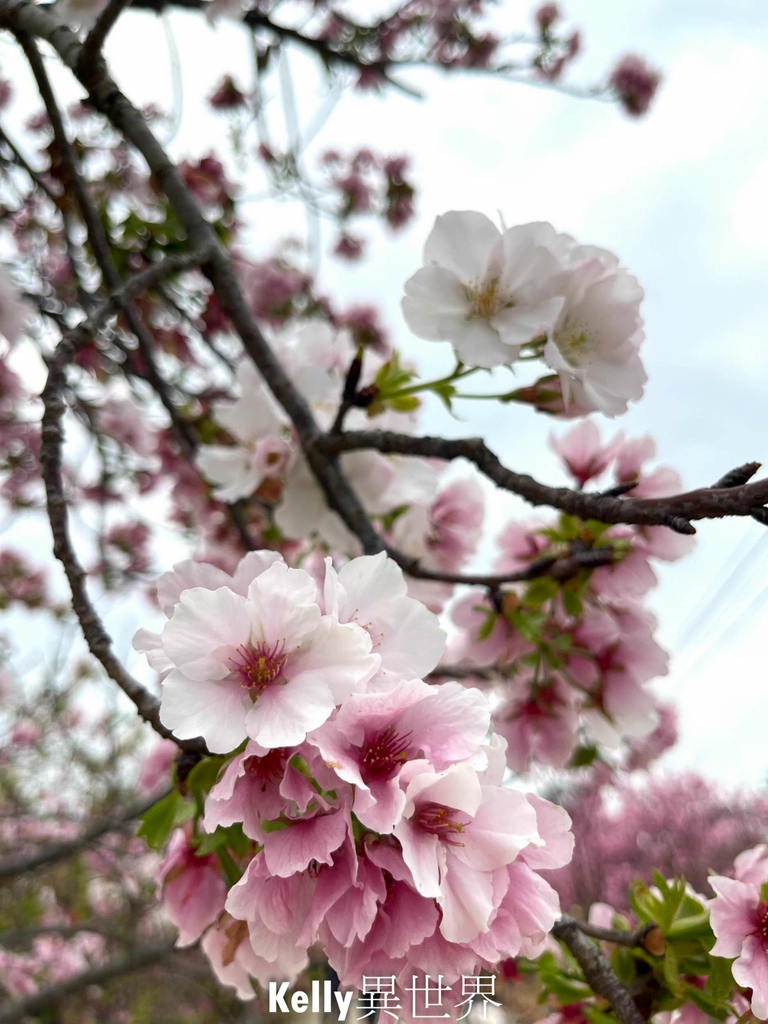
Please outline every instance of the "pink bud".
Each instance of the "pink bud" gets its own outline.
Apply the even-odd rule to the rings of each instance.
[[[609,84],[615,91],[620,102],[627,113],[636,117],[641,116],[647,112],[660,83],[661,76],[646,63],[644,59],[636,55],[630,54],[621,58],[609,76]]]
[[[225,75],[215,90],[209,97],[209,102],[212,108],[220,110],[230,110],[239,108],[246,104],[246,97],[236,85],[231,75]]]
[[[560,16],[560,11],[556,3],[545,3],[534,13],[534,18],[539,28],[542,32],[547,32],[553,24]]]

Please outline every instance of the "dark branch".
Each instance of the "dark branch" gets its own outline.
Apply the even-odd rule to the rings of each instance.
[[[566,945],[577,961],[587,982],[595,993],[606,999],[611,1006],[621,1024],[645,1024],[645,1019],[638,1009],[628,990],[621,984],[610,964],[597,945],[583,934],[580,923],[574,919],[564,915],[552,930],[552,934]]]
[[[62,564],[69,584],[74,609],[90,651],[102,665],[108,675],[134,703],[140,716],[161,735],[172,740],[182,749],[200,753],[208,752],[201,740],[178,740],[160,721],[158,700],[127,672],[113,652],[111,639],[87,594],[85,584],[86,574],[76,555],[69,536],[68,511],[64,490],[61,469],[63,438],[62,422],[65,406],[62,392],[64,387],[66,367],[75,349],[71,335],[64,337],[50,363],[48,379],[42,394],[44,407],[41,436],[41,463],[46,492],[47,509],[54,542],[54,554]]]
[[[387,546],[388,554],[410,575],[416,578],[458,585],[482,586],[494,590],[506,584],[531,581],[545,576],[563,582],[585,569],[592,569],[605,565],[612,564],[617,560],[614,548],[609,546],[568,553],[560,557],[552,555],[540,558],[518,572],[502,574],[462,574],[445,572],[423,568],[416,559],[410,559],[394,548]]]
[[[659,926],[654,922],[649,922],[634,932],[602,927],[584,921],[574,921],[578,928],[583,934],[602,941],[631,948],[642,948],[652,952],[649,946],[654,944],[650,937],[655,937],[654,933],[658,932]]]
[[[424,678],[429,679],[441,679],[456,680],[464,678],[477,678],[489,681],[500,675],[495,666],[482,666],[474,667],[470,665],[438,665]]]
[[[472,463],[501,489],[514,493],[535,506],[546,505],[585,519],[592,519],[608,523],[669,527],[683,533],[695,533],[689,521],[730,516],[749,516],[768,501],[768,479],[729,487],[707,487],[663,498],[637,498],[614,496],[604,493],[589,493],[542,484],[526,474],[517,473],[505,467],[480,438],[452,439],[419,437],[387,431],[356,431],[342,434],[324,434],[317,442],[322,451],[335,457],[343,452],[371,449],[388,454],[400,454],[447,460],[463,458]]]
[[[131,3],[131,0],[110,0],[99,16],[84,43],[84,61],[91,62],[100,54],[107,36],[121,15]]]

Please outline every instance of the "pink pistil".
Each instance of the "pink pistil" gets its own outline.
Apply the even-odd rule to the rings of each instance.
[[[249,757],[245,763],[247,774],[261,783],[262,792],[264,792],[269,784],[282,776],[288,752],[286,748],[274,748],[262,757],[254,756]]]
[[[284,641],[277,642],[270,648],[265,642],[261,641],[255,644],[242,644],[237,649],[237,658],[230,659],[233,669],[243,687],[250,691],[252,699],[256,699],[272,684],[278,681],[287,658],[284,652]]]
[[[415,822],[420,828],[429,833],[436,836],[442,841],[451,845],[463,846],[464,844],[455,839],[451,838],[453,834],[465,832],[464,831],[469,822],[459,820],[460,811],[434,802],[430,802],[422,805],[419,809]]]
[[[411,736],[410,732],[402,736],[396,732],[394,726],[390,725],[383,732],[367,741],[362,757],[363,765],[363,777],[366,782],[374,780],[386,781],[392,778],[408,757],[408,752]]]
[[[761,901],[758,906],[757,910],[758,926],[758,932],[765,952],[768,953],[768,903]]]

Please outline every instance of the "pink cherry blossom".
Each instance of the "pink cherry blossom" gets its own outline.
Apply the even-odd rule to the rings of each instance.
[[[290,761],[295,757],[307,764],[314,780],[331,789],[336,779],[316,755],[315,749],[305,745],[296,748],[274,748],[270,750],[251,740],[242,752],[231,759],[221,777],[208,793],[203,824],[206,830],[212,833],[218,827],[241,823],[245,834],[257,841],[263,841],[265,834],[261,827],[261,821],[278,819],[282,814],[301,815],[306,814],[309,803],[317,798],[317,793],[308,776]]]
[[[562,460],[567,470],[581,488],[590,480],[600,476],[613,460],[618,446],[621,442],[621,435],[607,444],[602,445],[599,430],[591,420],[584,420],[560,437],[550,435],[549,446]]]
[[[526,771],[531,759],[546,765],[561,768],[565,766],[576,744],[578,728],[579,708],[574,690],[555,674],[531,687],[531,680],[508,680],[505,689],[508,698],[494,710],[494,722],[497,730],[508,742],[507,756],[509,767],[518,772]]]
[[[717,895],[710,905],[710,921],[717,940],[711,951],[713,955],[736,959],[732,966],[733,979],[740,985],[752,989],[751,1009],[754,1015],[761,1020],[768,1019],[768,905],[760,888],[750,882],[713,875],[708,881]],[[768,876],[763,876],[763,882],[768,881]]]
[[[205,445],[199,450],[196,461],[201,473],[215,485],[214,496],[223,501],[232,501],[252,495],[266,477],[283,478],[290,466],[294,452],[286,437],[286,419],[252,363],[246,360],[239,365],[237,376],[240,396],[235,402],[218,402],[213,405],[213,418],[230,432],[237,443],[233,446]]]
[[[185,946],[195,942],[217,918],[223,909],[227,893],[227,888],[218,858],[214,855],[199,858],[189,844],[185,831],[178,829],[174,833],[165,856],[159,867],[158,880],[163,904],[168,915],[179,930],[178,945]]]
[[[148,794],[157,791],[161,783],[169,784],[171,776],[171,771],[179,749],[174,742],[164,739],[158,739],[143,760],[141,772],[137,784],[140,791]]]
[[[469,765],[457,764],[439,773],[412,763],[402,820],[395,826],[394,833],[402,847],[404,859],[411,871],[416,889],[423,895],[435,897],[442,910],[441,933],[451,942],[468,942],[484,930],[505,889],[500,883],[503,871],[531,841],[539,840],[535,812],[522,793],[495,787],[483,787],[477,774]]]
[[[434,668],[444,650],[446,634],[440,627],[438,619],[419,602],[407,596],[407,586],[401,569],[393,560],[382,553],[374,556],[362,556],[347,562],[337,573],[328,559],[323,594],[325,610],[343,623],[353,622],[368,632],[372,642],[372,649],[382,660],[373,685],[415,676],[424,677]]]
[[[410,760],[427,757],[437,770],[447,768],[451,763],[469,758],[478,753],[486,737],[490,722],[490,707],[480,692],[452,683],[432,687],[418,679],[401,682],[389,692],[352,695],[339,709],[332,720],[310,735],[309,741],[318,747],[324,759],[342,779],[355,786],[354,811],[361,822],[380,833],[390,833],[402,816],[407,797],[399,784],[400,771]]]

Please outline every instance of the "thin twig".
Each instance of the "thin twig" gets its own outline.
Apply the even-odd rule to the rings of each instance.
[[[649,935],[660,927],[654,922],[647,923],[635,931],[625,931],[617,929],[602,927],[583,921],[576,921],[577,926],[582,933],[593,938],[613,944],[625,946],[631,948],[646,948],[646,943]]]
[[[74,609],[90,651],[102,665],[108,675],[123,691],[135,705],[140,716],[161,735],[174,741],[181,749],[201,753],[208,752],[201,739],[179,740],[160,721],[158,700],[127,672],[112,650],[112,641],[88,596],[85,584],[86,574],[76,555],[69,536],[68,513],[61,471],[63,436],[62,422],[65,406],[63,394],[66,367],[74,351],[71,336],[65,335],[50,363],[48,377],[42,396],[44,407],[41,434],[41,467],[46,490],[47,509],[54,542],[54,554],[62,564],[69,584]]]
[[[549,577],[561,582],[565,581],[585,569],[591,570],[600,566],[612,564],[617,561],[616,552],[611,545],[567,554],[561,557],[547,556],[538,559],[523,569],[516,572],[497,574],[469,574],[453,573],[427,569],[421,566],[417,559],[412,559],[388,545],[387,552],[410,576],[430,581],[461,585],[481,586],[493,590],[510,583],[525,582],[544,577]]]

